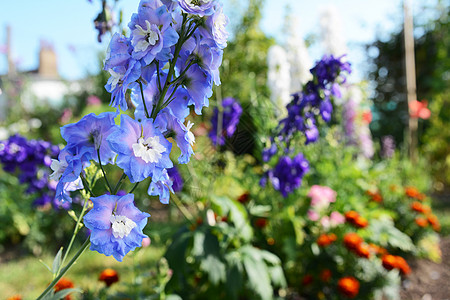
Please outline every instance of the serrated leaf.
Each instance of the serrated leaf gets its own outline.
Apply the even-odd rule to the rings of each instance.
[[[62,260],[62,255],[63,247],[61,247],[55,257],[53,261],[52,268],[52,273],[55,274],[59,270]]]
[[[221,282],[224,282],[226,278],[226,272],[224,263],[223,263],[216,257],[212,255],[208,255],[206,258],[201,261],[200,265],[200,269],[207,273],[210,280],[212,284],[216,285]]]
[[[269,272],[272,283],[276,286],[281,287],[283,288],[287,286],[286,279],[282,268],[280,265],[276,265],[276,266],[269,267]]]

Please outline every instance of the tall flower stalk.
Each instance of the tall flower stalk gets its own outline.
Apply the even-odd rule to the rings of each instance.
[[[133,14],[128,25],[130,32],[129,38],[116,32],[112,37],[103,69],[111,75],[105,87],[111,94],[111,105],[117,109],[116,113],[104,112],[99,115],[89,114],[76,123],[61,127],[61,133],[67,144],[52,164],[53,176],[58,182],[55,199],[69,204],[72,200],[70,192],[84,188],[85,204],[78,218],[72,239],[54,275],[54,279],[38,299],[46,296],[87,247],[93,250],[121,261],[128,253],[141,245],[144,238],[143,230],[150,215],[136,207],[132,193],[139,183],[150,177],[149,195],[158,197],[162,203],[167,204],[173,192],[173,180],[168,171],[175,166],[169,156],[173,145],[166,139],[172,136],[181,153],[177,163],[187,164],[193,154],[194,135],[191,131],[193,123],[186,120],[192,106],[197,114],[201,114],[203,107],[208,107],[213,85],[220,85],[219,69],[228,35],[225,28],[228,22],[219,1],[163,0],[141,0],[137,13]],[[62,267],[82,223],[90,230],[90,237],[70,261]],[[117,165],[123,172],[117,183],[112,182],[104,165]],[[93,195],[91,188],[98,176],[103,177],[105,195]],[[135,185],[127,195],[116,196],[118,189],[126,178]],[[120,112],[128,110],[131,106],[135,107],[134,118]],[[94,175],[88,170],[88,166],[102,170]],[[115,124],[120,114],[120,125]],[[182,205],[177,197],[177,204]]]

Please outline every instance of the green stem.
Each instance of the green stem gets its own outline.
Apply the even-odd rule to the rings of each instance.
[[[87,203],[88,205],[89,201],[88,199],[84,199],[85,201],[81,212],[77,220],[75,228],[73,234],[66,251],[59,267],[56,273],[55,272],[55,276],[58,276],[59,272],[60,272],[61,268],[64,264],[70,251],[76,236],[78,233],[80,229],[80,225],[79,227],[82,218],[87,208]]]
[[[137,187],[140,182],[137,182],[130,191],[129,194],[133,192]]]
[[[187,210],[179,199],[177,195],[173,193],[172,195],[171,193],[171,197],[173,201],[178,208],[188,221],[193,224],[194,222],[194,218],[192,214]]]
[[[121,177],[117,183],[113,191],[112,190],[112,195],[116,195],[118,190],[120,187],[122,183],[122,182],[127,176],[124,172]]]
[[[143,91],[143,86],[141,81],[139,79],[138,83],[139,83],[141,95],[143,103],[145,113],[147,118],[150,118],[147,108],[145,101],[145,99]],[[159,70],[156,71],[159,72]]]
[[[111,193],[112,193],[112,189],[110,184],[107,178],[106,173],[104,170],[101,160],[100,155],[100,151],[101,150],[97,149],[98,158],[100,167],[102,172],[105,179],[105,181],[110,192]]]
[[[91,195],[95,197],[95,195],[89,187],[89,184],[84,176],[81,173],[80,177],[83,183],[84,189],[86,189]]]
[[[90,241],[89,237],[88,237],[81,247],[69,262],[61,271],[58,276],[56,276],[50,284],[44,291],[36,300],[39,300],[44,298],[54,287],[57,283],[67,272],[71,267],[77,260],[85,250],[89,247],[90,243]]]

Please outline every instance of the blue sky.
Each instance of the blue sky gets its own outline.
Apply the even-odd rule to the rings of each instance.
[[[37,67],[38,61],[38,52],[40,40],[44,40],[53,44],[58,56],[59,71],[64,79],[75,79],[83,76],[88,72],[95,72],[98,68],[96,57],[99,52],[106,50],[108,37],[103,44],[97,43],[95,31],[93,27],[93,20],[100,10],[101,1],[95,0],[91,3],[86,0],[24,0],[20,1],[0,1],[0,45],[4,44],[6,36],[5,26],[9,24],[12,29],[12,45],[15,60],[19,62],[19,70],[29,70]],[[345,39],[349,49],[349,59],[357,67],[364,65],[365,57],[360,45],[375,40],[377,32],[385,35],[395,29],[402,20],[401,7],[402,0],[318,0],[314,1],[300,0],[267,0],[263,12],[263,20],[261,26],[268,35],[281,39],[286,7],[294,14],[300,18],[300,24],[299,29],[303,36],[319,33],[319,12],[322,7],[332,4],[337,7],[342,18]],[[124,11],[123,19],[126,25],[138,5],[138,0],[122,0],[117,3]],[[231,13],[234,11],[241,12],[244,8],[242,3],[247,1],[229,0],[222,0],[225,5],[225,10]],[[414,1],[414,13],[420,10],[420,5],[436,3],[436,0]],[[316,46],[311,48],[310,54],[314,60],[322,55],[320,48]],[[0,58],[0,74],[4,74],[7,68],[6,59],[3,54]]]

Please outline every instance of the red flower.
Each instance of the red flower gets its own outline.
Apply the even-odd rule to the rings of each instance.
[[[428,222],[430,223],[434,231],[440,231],[441,226],[440,225],[438,218],[434,215],[433,214],[429,214],[427,217]]]
[[[428,102],[424,99],[422,102],[415,100],[408,103],[409,108],[410,112],[410,116],[413,118],[417,118],[426,119],[430,118],[431,114],[430,110],[427,108]]]
[[[8,298],[7,300],[22,300],[22,299],[21,295],[15,295],[13,296]]]
[[[341,293],[349,298],[354,298],[359,292],[360,285],[358,281],[354,277],[348,276],[350,277],[344,277],[338,280],[338,288]]]
[[[324,269],[320,274],[320,278],[323,282],[327,282],[331,279],[332,275],[332,274],[331,270],[327,269]]]
[[[392,269],[396,268],[396,263],[397,261],[395,256],[388,254],[387,254],[382,257],[382,264],[384,268],[388,270],[392,270]]]
[[[304,275],[302,279],[302,285],[306,286],[311,284],[313,282],[313,278],[312,275],[308,274],[306,275]]]
[[[99,280],[105,282],[106,286],[108,287],[115,283],[119,281],[119,276],[117,272],[113,269],[107,268],[100,273]]]
[[[410,186],[405,188],[405,193],[408,197],[417,199],[418,200],[424,200],[426,196],[418,191],[415,187]]]
[[[237,200],[239,202],[243,204],[249,201],[250,199],[250,193],[248,192],[246,192],[240,196],[239,197]]]
[[[54,291],[57,292],[65,289],[74,288],[74,285],[72,281],[68,279],[63,277],[58,281],[54,287]],[[68,300],[70,300],[72,296],[68,295],[63,299]]]
[[[263,228],[267,226],[268,222],[269,221],[265,218],[257,218],[254,223],[256,227],[261,228]]]
[[[365,110],[362,114],[362,117],[363,123],[368,124],[370,124],[372,120],[372,114],[370,110],[366,111]]]
[[[408,264],[405,260],[405,259],[399,256],[396,256],[396,268],[397,268],[405,275],[409,275],[411,272],[411,270]]]

